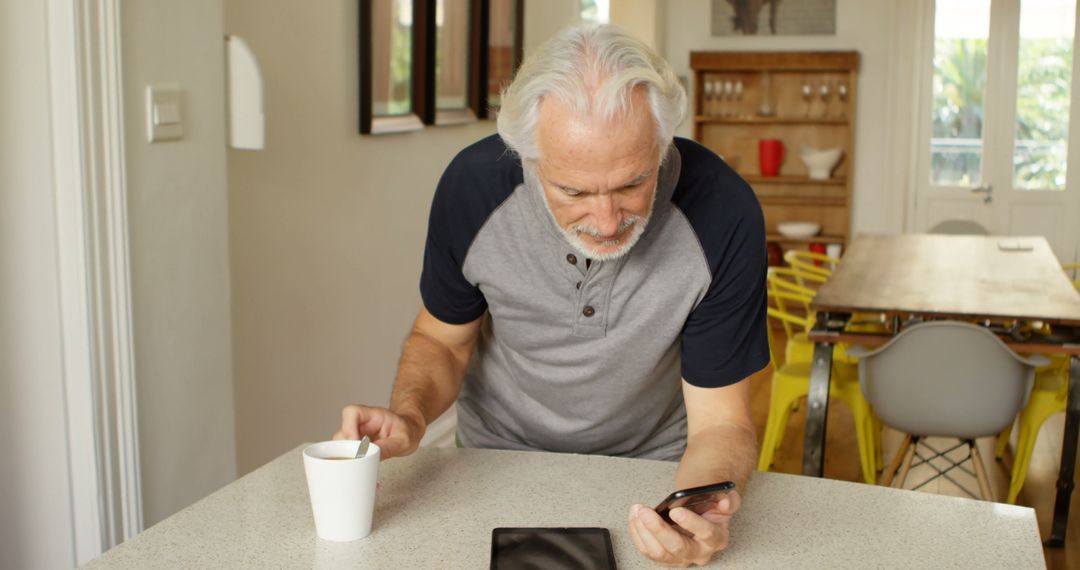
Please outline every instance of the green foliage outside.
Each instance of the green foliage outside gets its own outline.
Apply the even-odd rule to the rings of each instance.
[[[1066,161],[1072,62],[1072,39],[1023,39],[1019,50],[1017,109],[1014,161],[1014,184],[1017,188],[1036,189],[1065,189]],[[938,38],[935,43],[933,117],[932,175],[935,183],[974,185],[979,183],[985,94],[987,83],[987,39],[946,39]]]
[[[580,0],[580,12],[582,21],[589,22],[597,22],[599,11],[595,0]]]
[[[954,139],[949,143],[933,144],[931,169],[933,181],[944,184],[974,185],[979,183],[982,154],[981,142],[984,111],[983,97],[985,92],[987,63],[987,41],[983,39],[948,39],[938,38],[935,43],[933,94],[933,116],[932,139]]]
[[[1064,189],[1066,177],[1066,159],[1069,122],[1072,58],[1072,43],[1071,39],[1032,39],[1021,42],[1019,64],[1016,137],[1018,146],[1014,158],[1014,183],[1017,187],[1033,189]]]

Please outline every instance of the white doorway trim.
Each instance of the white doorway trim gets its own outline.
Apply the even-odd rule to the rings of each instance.
[[[1014,147],[1017,143],[1017,105],[1019,52],[1022,44],[1021,27],[1023,20],[1021,0],[988,0],[987,29],[985,105],[981,136],[982,154],[979,176],[963,182],[935,181],[931,170],[934,63],[938,14],[934,0],[915,0],[914,4],[923,10],[921,29],[909,34],[912,52],[920,57],[910,83],[918,88],[910,97],[916,110],[911,123],[915,125],[910,167],[911,176],[907,188],[908,213],[906,227],[909,232],[930,231],[937,222],[951,219],[976,222],[993,235],[1039,235],[1047,237],[1061,263],[1069,263],[1080,254],[1080,231],[1075,223],[1067,222],[1080,214],[1080,187],[1075,176],[1068,177],[1064,189],[1023,189],[1014,182]],[[1066,171],[1075,174],[1080,155],[1075,144],[1068,146]],[[1080,10],[1073,25],[1073,53],[1080,52]],[[1070,109],[1080,108],[1080,89],[1070,89]],[[1071,120],[1066,140],[1077,141],[1078,121]],[[1074,57],[1072,74],[1074,87],[1080,64]]]
[[[51,128],[53,144],[53,168],[57,226],[64,383],[68,459],[73,518],[72,527],[77,565],[81,565],[142,530],[142,519],[131,307],[120,44],[120,0],[49,0],[46,6],[49,44]]]

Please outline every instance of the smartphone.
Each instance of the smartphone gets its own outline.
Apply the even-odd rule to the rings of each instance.
[[[682,507],[687,508],[700,515],[710,509],[728,493],[737,487],[731,480],[717,483],[673,492],[654,509],[667,523],[672,524],[673,522],[670,518],[670,511],[675,508]]]

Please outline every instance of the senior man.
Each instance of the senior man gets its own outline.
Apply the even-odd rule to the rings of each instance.
[[[768,363],[766,328],[766,253],[762,212],[749,186],[719,158],[695,142],[672,137],[685,114],[686,94],[667,63],[641,43],[612,27],[575,27],[564,31],[528,58],[502,96],[497,134],[465,148],[445,170],[433,199],[420,286],[423,305],[405,344],[389,408],[347,405],[338,438],[372,437],[387,458],[414,452],[428,425],[457,401],[459,444],[468,447],[556,451],[679,460],[674,486],[682,489],[730,479],[743,488],[756,461],[756,437],[749,409],[749,376]],[[675,565],[707,562],[728,544],[728,522],[741,503],[737,492],[701,516],[684,508],[671,512],[680,532],[643,504],[630,507],[629,528],[638,550],[658,562]]]

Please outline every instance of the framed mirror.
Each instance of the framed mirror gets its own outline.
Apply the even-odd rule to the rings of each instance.
[[[453,125],[494,117],[501,89],[509,83],[522,58],[523,0],[359,0],[360,133],[381,134],[417,130],[426,125]]]
[[[359,7],[360,112],[360,130],[362,134],[378,134],[423,129],[420,102],[416,96],[418,73],[417,75],[416,13],[414,0],[360,0]]]
[[[523,58],[523,22],[524,0],[485,0],[483,10],[482,21],[478,22],[482,44],[487,49],[482,49],[483,66],[484,72],[481,77],[481,84],[478,89],[477,106],[480,118],[494,118],[498,108],[501,90],[512,80],[513,75]]]
[[[477,120],[476,109],[471,105],[472,91],[476,89],[476,78],[479,73],[479,63],[472,53],[479,47],[476,42],[471,40],[475,26],[475,14],[483,0],[434,0],[435,43],[433,76],[434,86],[435,125],[458,124]]]

